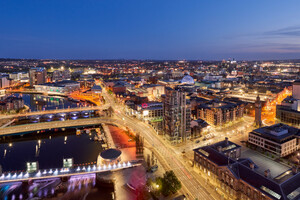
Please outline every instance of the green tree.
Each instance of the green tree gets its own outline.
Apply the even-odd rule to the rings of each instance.
[[[179,190],[180,190],[182,186],[180,181],[178,179],[173,171],[171,170],[172,171],[167,171],[164,175],[162,179],[162,193],[164,196],[168,196],[175,193]]]

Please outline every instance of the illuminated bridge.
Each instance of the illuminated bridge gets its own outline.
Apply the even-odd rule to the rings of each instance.
[[[54,114],[65,113],[77,112],[84,111],[99,110],[97,111],[108,109],[109,106],[108,105],[104,105],[102,106],[98,106],[80,107],[64,109],[51,110],[37,111],[25,113],[19,114],[14,114],[0,115],[0,119],[11,118],[25,117],[29,116],[40,115]]]
[[[58,121],[35,123],[20,125],[12,126],[1,128],[0,129],[0,136],[18,135],[22,135],[27,133],[30,132],[42,130],[48,130],[58,128],[78,127],[87,126],[97,125],[103,123],[107,123],[119,125],[122,125],[122,122],[118,119],[117,119],[110,117],[97,117],[93,118],[79,119],[74,120]]]
[[[57,169],[59,168],[54,169],[40,170],[37,172],[27,173],[29,172],[23,173],[25,172],[13,173],[3,173],[1,177],[0,178],[0,183],[4,183],[20,181],[24,181],[42,179],[47,179],[61,177],[66,177],[78,175],[82,175],[100,173],[110,171],[116,171],[128,168],[135,167],[140,165],[139,163],[123,162],[124,163],[120,163],[111,165],[110,164],[106,165],[91,165],[74,168],[65,168]]]

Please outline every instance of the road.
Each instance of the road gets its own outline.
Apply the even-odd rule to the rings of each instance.
[[[114,119],[110,117],[95,117],[93,118],[79,119],[75,120],[57,121],[47,122],[35,123],[19,125],[0,128],[0,136],[3,136],[25,132],[37,131],[42,130],[46,130],[56,128],[76,127],[78,126],[93,125],[103,123],[116,123],[115,119]]]
[[[116,111],[115,118],[123,121],[123,125],[128,127],[132,129],[136,133],[140,133],[144,137],[146,142],[153,146],[154,153],[159,154],[158,158],[161,158],[160,162],[167,164],[169,168],[173,170],[181,182],[183,186],[183,188],[186,192],[189,199],[203,199],[207,200],[212,199],[218,199],[217,194],[206,192],[210,188],[205,188],[201,185],[196,177],[187,168],[183,160],[181,155],[176,153],[170,145],[160,137],[157,134],[153,128],[147,124],[142,122],[137,119],[127,116],[124,111],[124,107],[117,104],[115,99],[104,89],[103,92],[103,97],[105,98],[105,102],[109,102],[110,106]]]

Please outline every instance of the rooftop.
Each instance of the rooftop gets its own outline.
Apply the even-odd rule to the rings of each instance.
[[[221,145],[222,149],[231,146],[237,148],[240,146],[229,141],[222,141],[211,145],[194,149],[194,151],[220,166],[226,166],[237,179],[241,179],[254,187],[273,199],[284,200],[294,200],[299,199],[300,195],[300,173],[293,173],[291,169],[286,166],[269,159],[258,153],[252,150],[248,149],[242,152],[242,158],[236,159],[232,159],[227,157],[224,153],[224,151],[219,151],[215,148]],[[270,176],[266,177],[263,173],[267,170],[270,170]],[[252,162],[254,165],[254,169],[250,168]]]
[[[52,83],[48,82],[50,83],[39,84],[42,85],[46,86],[61,87],[65,87],[66,85],[75,84],[79,84],[78,82],[70,80],[62,80],[64,81],[54,82]]]
[[[271,126],[268,126],[256,129],[251,132],[253,134],[259,135],[259,136],[267,138],[280,143],[281,142],[285,142],[285,140],[290,139],[288,138],[293,139],[293,136],[299,135],[300,134],[300,130],[294,127],[286,125],[286,124],[279,123]]]
[[[111,160],[116,159],[121,155],[121,151],[118,149],[108,149],[106,150],[101,152],[100,154],[103,159],[109,159]]]

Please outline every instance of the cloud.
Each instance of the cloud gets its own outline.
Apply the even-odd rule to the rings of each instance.
[[[299,44],[295,43],[294,44],[281,42],[255,42],[251,43],[246,43],[237,45],[235,49],[234,48],[234,52],[239,53],[237,52],[250,53],[294,53],[300,53],[300,42]]]
[[[283,36],[292,37],[290,36],[299,37],[300,35],[300,26],[290,26],[292,27],[288,27],[275,30],[271,31],[268,31],[264,33],[264,35],[277,36]]]

